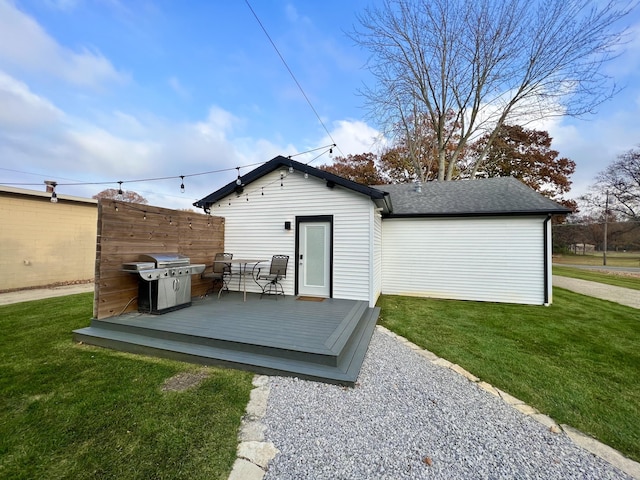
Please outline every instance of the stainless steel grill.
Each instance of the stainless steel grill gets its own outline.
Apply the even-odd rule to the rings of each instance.
[[[202,273],[206,266],[202,264],[190,264],[190,258],[176,253],[151,253],[142,255],[139,262],[124,263],[121,268],[126,272],[138,275],[139,279],[138,302],[139,311],[155,314],[159,314],[178,309],[187,307],[191,305],[191,275]]]

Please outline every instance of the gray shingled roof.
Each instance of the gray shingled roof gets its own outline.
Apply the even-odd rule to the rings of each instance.
[[[388,192],[391,198],[392,212],[391,216],[452,216],[485,215],[542,214],[564,214],[569,213],[568,209],[545,197],[513,177],[495,177],[495,178],[438,182],[429,182],[421,186],[422,192],[416,192],[416,184],[393,184],[377,186],[375,188]]]

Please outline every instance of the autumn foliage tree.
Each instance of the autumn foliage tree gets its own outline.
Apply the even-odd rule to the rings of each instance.
[[[109,199],[118,200],[126,202],[142,204],[148,204],[148,201],[142,196],[136,192],[132,191],[123,190],[122,193],[117,189],[110,188],[112,189],[106,189],[100,192],[92,197],[94,199]]]
[[[441,166],[438,134],[433,128],[428,118],[423,114],[417,112],[404,118],[395,127],[395,145],[381,155],[380,166],[384,173],[392,183],[401,183],[413,181],[427,182],[438,178]],[[456,155],[457,146],[460,136],[460,124],[456,121],[454,112],[450,110],[444,119],[443,132],[446,138],[443,152],[445,169],[452,165],[453,178],[458,178],[460,171],[459,165],[452,164],[459,163],[461,156]],[[466,146],[461,150],[466,152]]]
[[[548,132],[525,128],[518,125],[505,125],[498,132],[489,148],[486,147],[487,137],[483,137],[470,146],[468,156],[473,157],[477,150],[487,149],[487,158],[484,169],[476,176],[483,177],[513,176],[540,193],[574,211],[578,209],[575,201],[563,197],[570,191],[571,183],[570,176],[574,173],[576,165],[574,161],[559,156],[559,152],[551,148],[552,139]],[[388,149],[378,156],[373,153],[337,157],[333,165],[325,165],[320,168],[357,182],[369,185],[388,183],[409,183],[417,181],[429,181],[438,179],[438,162],[427,159],[429,154],[428,149],[424,150],[425,160],[418,165],[413,161],[406,145],[401,144]],[[455,179],[471,178],[467,167],[462,159],[458,161]],[[421,143],[427,146],[430,138],[428,128],[423,131],[427,138]],[[640,165],[640,151],[637,151],[637,158]]]
[[[560,203],[573,210],[577,208],[576,202],[562,197],[569,192],[571,185],[570,176],[574,173],[576,165],[574,161],[564,157],[559,157],[559,152],[551,148],[552,139],[547,132],[533,129],[528,129],[518,125],[503,125],[498,131],[491,144],[487,148],[488,134],[473,144],[473,149],[477,151],[486,150],[486,160],[483,168],[477,175],[481,177],[513,176],[535,190],[551,199]]]
[[[329,165],[323,165],[318,168],[348,179],[352,181],[366,185],[373,185],[385,183],[376,164],[377,157],[373,152],[353,155],[350,154],[345,157],[336,157],[333,164]]]

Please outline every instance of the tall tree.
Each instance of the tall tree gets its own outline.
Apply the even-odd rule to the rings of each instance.
[[[547,132],[533,129],[527,129],[518,125],[508,125],[504,124],[497,132],[490,146],[485,145],[489,140],[488,134],[474,143],[473,151],[486,151],[486,160],[479,176],[488,177],[511,176],[516,178],[542,194],[576,211],[577,205],[575,201],[562,198],[570,191],[571,185],[570,176],[574,173],[576,165],[574,161],[563,157],[559,157],[559,152],[551,148],[552,139]]]
[[[110,199],[119,200],[132,203],[144,204],[148,204],[148,201],[141,195],[134,191],[129,191],[125,190],[120,192],[118,189],[106,189],[91,197],[97,199]]]
[[[600,209],[604,208],[617,214],[621,219],[634,220],[640,220],[640,146],[620,155],[603,171],[598,174],[595,184],[591,186],[590,193],[581,198],[589,205]]]
[[[366,185],[375,185],[384,183],[384,180],[379,171],[376,165],[376,156],[373,152],[353,155],[349,154],[345,157],[336,157],[333,164],[329,165],[323,165],[318,168],[359,183]]]
[[[381,154],[379,162],[380,169],[383,173],[380,175],[384,176],[385,180],[391,183],[412,183],[419,179],[428,180],[433,179],[434,172],[430,171],[431,163],[426,166],[423,164],[418,164],[421,169],[421,174],[416,172],[416,164],[409,156],[404,148],[400,147],[393,147]],[[437,175],[437,169],[434,174]]]
[[[406,118],[395,127],[395,145],[381,156],[381,167],[390,177],[391,181],[400,183],[408,181],[416,181],[425,182],[437,179],[439,172],[439,155],[437,135],[425,114],[416,113]],[[459,139],[460,126],[455,120],[455,112],[449,111],[446,116],[444,127],[446,136],[448,140],[445,146],[444,156],[446,164],[456,163],[453,157],[456,151]],[[454,168],[455,175],[459,174],[459,168]],[[463,154],[457,157],[462,158]],[[456,161],[460,165],[460,160]]]
[[[601,67],[615,54],[614,50],[624,39],[624,30],[617,25],[630,12],[632,4],[611,0],[603,2],[596,0],[475,0],[383,0],[380,6],[366,9],[358,18],[360,26],[350,35],[355,42],[370,52],[369,68],[376,83],[363,91],[370,112],[387,134],[406,138],[412,162],[419,163],[421,157],[412,153],[411,146],[423,118],[435,134],[439,181],[454,179],[457,165],[468,143],[483,134],[487,134],[486,149],[477,151],[469,174],[472,178],[484,165],[487,153],[504,123],[520,123],[553,115],[581,115],[593,111],[597,105],[611,97],[615,89]],[[448,122],[452,122],[460,128],[448,129]],[[447,155],[452,141],[456,147]],[[421,165],[415,165],[416,172],[422,171]]]

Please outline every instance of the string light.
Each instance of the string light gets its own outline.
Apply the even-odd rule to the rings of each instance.
[[[146,220],[147,218],[146,210],[145,212],[144,210],[143,216],[143,220]]]
[[[138,183],[180,178],[181,182],[180,187],[181,193],[184,193],[184,179],[188,177],[205,175],[229,171],[236,169],[238,173],[236,184],[242,187],[242,180],[240,174],[240,169],[261,165],[267,162],[256,162],[256,163],[235,167],[202,172],[186,175],[161,177],[149,178],[135,179],[123,181],[117,181],[118,186],[117,195],[120,196],[119,200],[123,200],[124,192],[121,186],[125,183]],[[108,185],[113,181],[102,181],[98,182],[69,182],[65,183],[49,182],[44,182],[52,186],[51,199],[51,203],[57,203],[58,197],[55,187],[62,186]],[[316,148],[290,155],[286,158],[302,155],[330,147],[329,152],[332,152],[332,148],[337,146],[334,144]],[[9,185],[23,186],[40,185],[33,183],[5,183]],[[322,154],[316,156],[310,161],[306,163],[307,165],[326,153],[326,149]],[[292,173],[294,169],[291,165],[288,170]],[[307,174],[304,178],[308,178]]]

